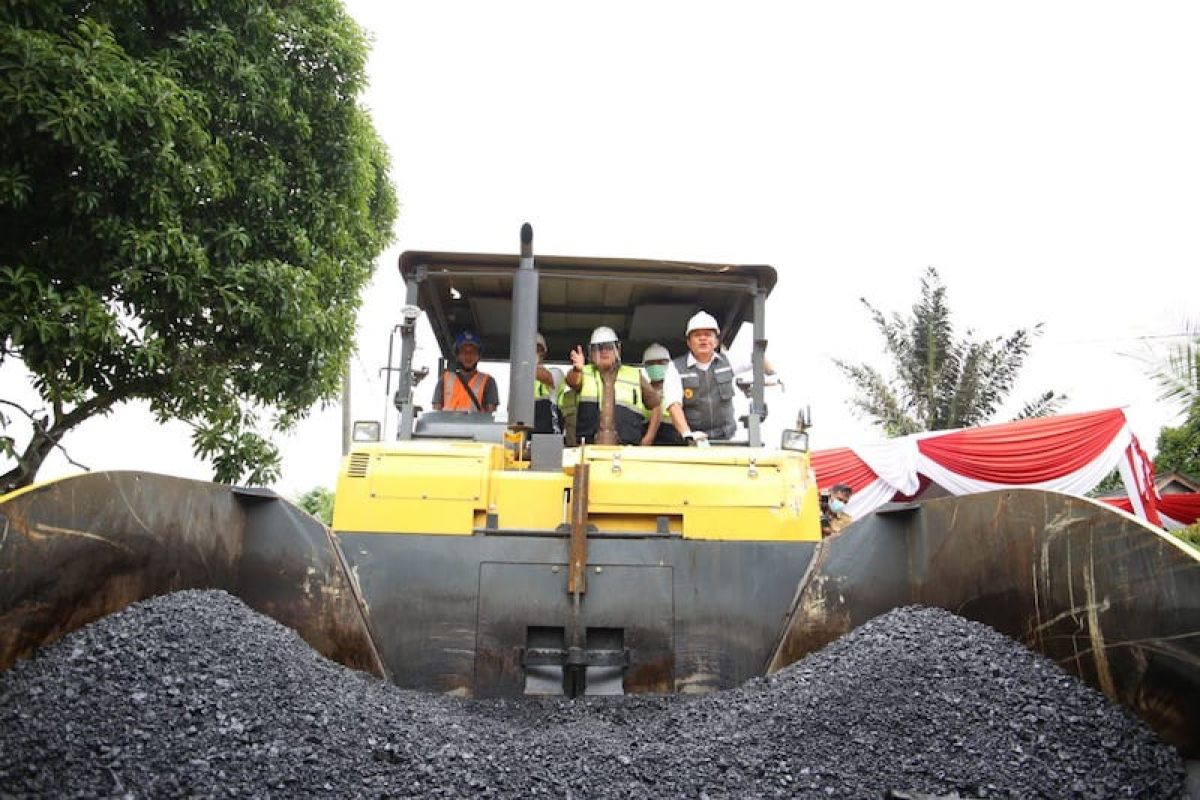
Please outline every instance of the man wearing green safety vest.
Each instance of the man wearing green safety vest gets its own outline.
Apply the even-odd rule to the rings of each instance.
[[[639,369],[621,364],[619,338],[611,328],[602,325],[593,331],[589,345],[590,364],[584,364],[583,346],[576,346],[570,353],[572,368],[567,374],[565,382],[576,397],[577,406],[575,431],[577,440],[597,444],[640,444],[644,433],[645,422],[650,413],[659,414],[660,396]]]
[[[578,393],[571,390],[565,379],[559,385],[557,393],[557,404],[562,416],[564,438],[566,446],[571,447],[577,446],[576,431]]]
[[[548,368],[543,364],[547,349],[544,336],[539,332],[536,339],[536,353],[537,357],[534,386],[534,432],[539,433],[563,433],[563,422],[558,400],[562,374],[557,368]]]

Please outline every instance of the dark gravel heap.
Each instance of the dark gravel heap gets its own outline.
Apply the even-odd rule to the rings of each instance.
[[[991,629],[940,610],[910,606],[884,615],[776,675],[716,695],[482,702],[406,691],[326,661],[293,633],[222,592],[189,591],[149,600],[78,631],[0,676],[0,797],[149,796],[621,797],[1097,797],[1178,798],[1185,778],[1179,755],[1143,725],[1055,666]]]

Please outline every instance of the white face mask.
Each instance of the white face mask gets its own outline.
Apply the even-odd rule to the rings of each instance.
[[[844,511],[846,507],[846,503],[839,499],[831,499],[828,506],[833,513],[840,513]]]

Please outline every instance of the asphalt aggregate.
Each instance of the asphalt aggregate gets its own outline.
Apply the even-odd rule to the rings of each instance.
[[[879,798],[1180,798],[1184,792],[1185,772],[1179,754],[1142,723],[1053,664],[990,628],[941,610],[914,606],[888,612],[777,674],[714,695],[476,701],[408,691],[328,661],[309,648],[298,635],[221,591],[183,591],[142,602],[78,630],[0,675],[0,797],[402,797],[720,798],[735,797]]]

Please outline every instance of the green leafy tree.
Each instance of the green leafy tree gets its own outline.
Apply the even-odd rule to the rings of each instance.
[[[335,496],[333,491],[325,487],[315,487],[297,498],[295,502],[298,507],[320,520],[327,526],[332,525],[332,520]]]
[[[945,289],[935,268],[929,267],[921,280],[921,296],[907,317],[895,313],[888,315],[861,299],[884,338],[885,348],[895,367],[895,379],[890,381],[870,363],[855,364],[835,359],[835,363],[856,389],[853,406],[891,437],[921,432],[973,426],[988,422],[1010,393],[1034,337],[1040,334],[1040,326],[1017,330],[1008,336],[976,341],[969,329],[963,338],[955,338]],[[1026,404],[1017,419],[1048,415],[1058,409],[1066,397],[1049,390]]]
[[[1115,469],[1090,491],[1085,494],[1089,497],[1101,497],[1125,492],[1125,486],[1119,471]]]
[[[1177,472],[1200,477],[1200,330],[1195,323],[1186,323],[1185,341],[1170,348],[1164,357],[1151,362],[1151,374],[1162,390],[1161,399],[1175,404],[1184,414],[1183,424],[1177,427],[1165,427],[1160,430],[1155,461],[1156,472]]]
[[[278,451],[259,430],[286,430],[315,404],[333,398],[352,347],[356,312],[374,261],[390,239],[397,203],[387,176],[388,156],[357,96],[364,87],[365,37],[336,0],[251,3],[240,0],[92,3],[75,0],[44,0],[0,5],[0,361],[18,360],[32,376],[41,407],[0,396],[1,421],[11,432],[14,415],[27,417],[28,442],[7,434],[0,442],[14,467],[0,477],[0,492],[27,485],[67,431],[125,401],[144,399],[161,422],[175,417],[192,424],[194,451],[213,462],[216,480],[261,483],[278,476]]]
[[[1155,458],[1155,471],[1159,473],[1178,472],[1192,476],[1200,476],[1200,401],[1196,401],[1182,426],[1176,427],[1165,427],[1161,429],[1157,441],[1157,450]]]

